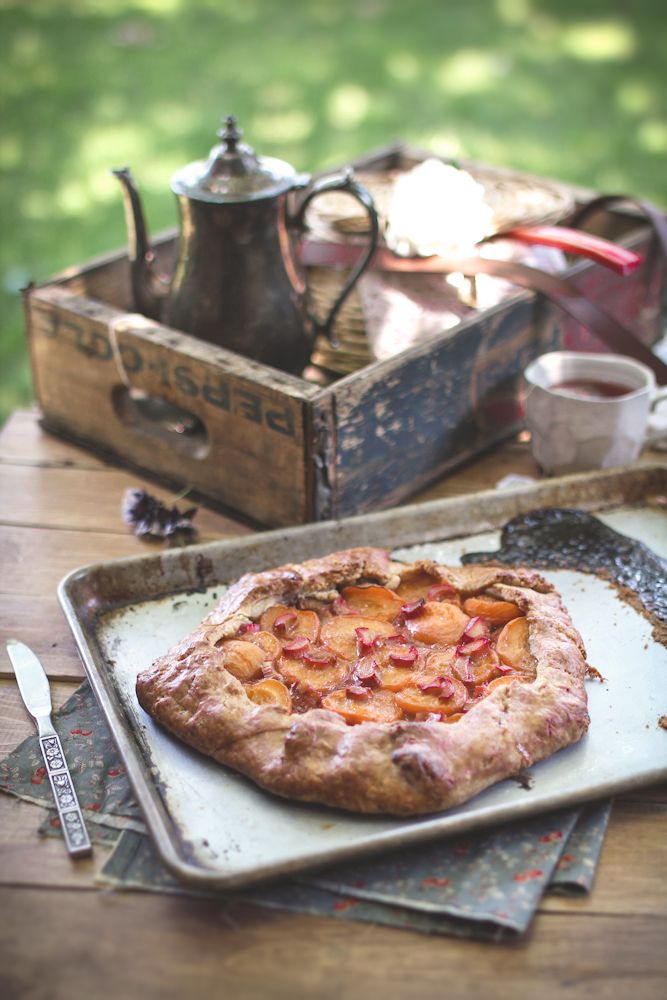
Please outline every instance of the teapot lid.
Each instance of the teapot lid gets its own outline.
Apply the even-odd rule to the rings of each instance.
[[[172,179],[172,190],[193,199],[219,203],[243,202],[276,196],[292,188],[295,182],[296,172],[291,165],[281,160],[269,157],[258,157],[250,146],[240,142],[242,134],[235,117],[231,115],[225,119],[225,127],[216,133],[222,142],[213,147],[207,160],[194,161],[177,172]]]

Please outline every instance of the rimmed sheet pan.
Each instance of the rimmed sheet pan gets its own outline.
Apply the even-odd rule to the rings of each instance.
[[[563,570],[545,572],[560,591],[586,643],[590,661],[605,677],[588,685],[592,726],[582,742],[531,768],[529,781],[506,780],[457,808],[441,814],[414,819],[364,817],[277,799],[229,770],[185,747],[156,726],[138,705],[133,689],[137,673],[195,625],[232,581],[245,572],[320,555],[351,545],[368,544],[386,547],[407,560],[423,553],[454,564],[465,551],[494,550],[501,526],[518,513],[545,506],[575,507],[593,512],[617,530],[646,543],[657,553],[667,557],[667,466],[648,466],[544,481],[538,484],[403,507],[377,514],[271,532],[84,567],[65,577],[58,593],[93,688],[110,727],[161,858],[178,878],[201,887],[230,888],[493,824],[611,794],[667,778],[667,733],[657,721],[667,713],[667,649],[654,640],[650,623],[607,582],[595,576]]]

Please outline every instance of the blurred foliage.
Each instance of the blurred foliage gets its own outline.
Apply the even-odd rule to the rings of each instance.
[[[175,208],[168,181],[176,167],[207,154],[220,118],[231,111],[238,115],[247,140],[261,153],[287,159],[301,171],[325,167],[399,138],[442,152],[510,166],[603,190],[628,191],[667,204],[667,122],[664,68],[667,63],[667,5],[661,0],[445,0],[129,0],[0,0],[0,97],[4,109],[0,139],[0,202],[2,213],[0,345],[0,419],[31,396],[19,291],[22,286],[125,243],[120,192],[108,169],[130,163],[141,188],[153,230],[175,223]]]

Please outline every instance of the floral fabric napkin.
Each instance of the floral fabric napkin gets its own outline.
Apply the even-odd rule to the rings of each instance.
[[[309,874],[218,896],[269,907],[329,916],[347,920],[368,921],[425,932],[494,940],[517,936],[527,930],[545,892],[588,892],[591,888],[612,803],[605,801],[580,808],[566,809],[475,833]],[[93,842],[113,844],[113,852],[100,873],[100,883],[125,889],[211,896],[181,884],[164,868],[150,840],[109,731],[88,684],[84,683],[54,715],[54,724],[60,736]],[[49,810],[39,828],[40,834],[61,836],[36,735],[26,738],[0,765],[0,789]]]

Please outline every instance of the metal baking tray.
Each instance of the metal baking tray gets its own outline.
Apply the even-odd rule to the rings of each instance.
[[[209,888],[234,888],[257,881],[498,823],[604,796],[667,778],[667,734],[657,720],[667,713],[667,649],[654,640],[648,619],[621,598],[618,589],[596,576],[563,570],[544,573],[558,587],[587,647],[590,662],[605,678],[588,684],[592,726],[583,741],[532,767],[529,783],[505,780],[461,806],[436,815],[407,819],[360,816],[280,799],[265,792],[241,776],[190,749],[156,726],[137,704],[134,688],[137,673],[197,624],[231,581],[246,573],[360,544],[385,547],[408,559],[424,552],[454,564],[463,552],[496,549],[500,527],[512,517],[541,506],[575,507],[593,512],[617,530],[645,542],[659,555],[667,555],[667,466],[644,467],[565,477],[537,484],[402,507],[382,513],[264,533],[84,567],[68,575],[59,586],[59,598],[78,645],[91,684],[110,727],[159,854],[172,873],[188,883]]]

